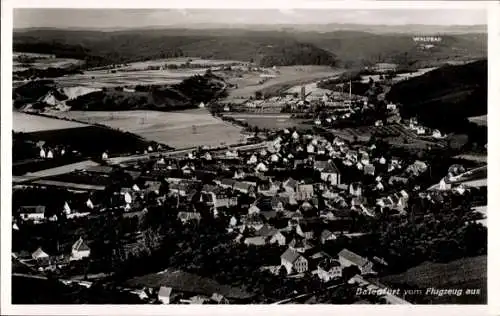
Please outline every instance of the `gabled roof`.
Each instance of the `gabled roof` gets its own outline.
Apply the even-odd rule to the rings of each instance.
[[[287,186],[292,188],[295,189],[297,184],[297,181],[292,178],[288,178],[283,184],[283,186]]]
[[[248,183],[242,182],[237,181],[234,185],[234,188],[236,189],[245,190],[249,190],[252,186],[253,188],[253,185]]]
[[[324,168],[323,172],[335,173],[339,173],[339,171],[337,167],[333,162],[329,162],[325,169]]]
[[[252,237],[247,237],[244,241],[245,244],[260,245],[265,245],[266,243],[266,237],[262,236],[254,236]]]
[[[217,293],[213,293],[211,297],[211,301],[212,300],[219,303],[225,300],[225,297],[222,295]]]
[[[32,257],[35,259],[39,258],[48,257],[49,255],[43,251],[41,247],[39,247],[36,251],[32,253]]]
[[[260,211],[260,215],[264,216],[266,220],[268,220],[277,216],[277,212],[273,210],[268,210],[270,211]]]
[[[237,181],[232,179],[223,179],[220,181],[222,185],[224,185],[231,186],[231,187],[235,185]]]
[[[293,264],[301,255],[297,252],[289,248],[280,256],[281,259],[291,263]]]
[[[343,249],[343,250],[339,252],[338,256],[341,257],[342,257],[355,264],[361,267],[365,265],[370,261],[358,255],[357,254],[352,252],[347,249]]]
[[[73,244],[72,249],[76,251],[89,251],[90,249],[87,244],[82,240],[84,239],[80,237],[77,241]]]

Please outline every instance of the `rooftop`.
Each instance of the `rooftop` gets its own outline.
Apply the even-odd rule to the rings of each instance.
[[[339,257],[342,257],[357,265],[362,266],[366,265],[369,261],[365,258],[362,257],[355,253],[348,250],[348,249],[344,249],[338,253]]]

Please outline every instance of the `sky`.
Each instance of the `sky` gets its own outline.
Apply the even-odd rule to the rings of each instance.
[[[249,24],[316,24],[339,23],[396,25],[409,24],[440,25],[464,25],[487,24],[487,15],[484,10],[474,9],[448,9],[444,10],[428,9],[409,10],[397,9],[384,10],[310,9],[248,9],[244,10],[229,9],[106,9],[14,9],[14,28],[43,27],[68,28],[135,28],[157,26],[169,26],[202,23]]]

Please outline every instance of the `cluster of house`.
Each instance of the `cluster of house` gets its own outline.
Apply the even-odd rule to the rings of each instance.
[[[210,296],[197,294],[192,296],[186,296],[184,292],[179,291],[175,291],[172,287],[166,286],[161,286],[158,288],[145,288],[137,290],[131,290],[131,293],[138,295],[140,299],[153,303],[157,302],[163,304],[187,304],[191,305],[210,304],[230,304],[229,300],[221,294],[215,292]]]
[[[33,267],[37,267],[39,271],[45,271],[52,270],[63,267],[72,261],[76,261],[81,260],[90,256],[91,249],[81,236],[72,246],[70,252],[65,254],[54,256],[48,254],[40,247],[33,252],[31,254],[25,251],[22,251],[16,254],[13,254],[18,260],[29,266]]]
[[[268,219],[276,217],[276,212],[282,212],[281,217],[294,217],[291,213],[297,211],[326,219],[336,217],[340,210],[351,209],[373,217],[373,208],[379,205],[382,209],[387,207],[404,211],[408,198],[408,193],[401,189],[413,177],[427,170],[426,163],[418,160],[410,164],[396,157],[388,157],[373,154],[377,146],[354,146],[336,138],[332,142],[319,136],[286,129],[276,134],[267,147],[256,151],[242,152],[231,150],[218,154],[202,151],[191,153],[182,158],[155,158],[151,161],[134,162],[115,167],[107,166],[90,167],[87,173],[111,178],[112,171],[119,167],[132,180],[111,197],[115,208],[121,208],[125,214],[142,215],[150,206],[163,204],[167,195],[177,197],[178,206],[186,205],[178,214],[179,220],[185,223],[191,220],[199,221],[201,217],[195,206],[202,204],[210,208],[215,217],[221,211],[236,207],[248,210],[248,214],[234,214],[238,221],[250,221],[256,213]],[[17,210],[22,220],[43,222],[47,208],[42,205],[26,205]],[[90,191],[84,210],[73,210],[66,200],[61,210],[67,215],[86,214],[99,209],[100,201],[95,201]],[[373,179],[371,184],[349,181],[341,177],[340,164],[345,168],[354,170]],[[380,198],[369,205],[363,195],[368,190],[378,193]],[[300,175],[295,175],[294,171],[301,168],[310,171],[311,177],[302,180]],[[168,190],[160,190],[165,183]],[[312,177],[313,173],[317,174],[317,178]]]
[[[67,149],[62,146],[58,146],[54,147],[48,146],[42,141],[41,141],[36,144],[36,146],[39,150],[39,154],[38,155],[40,159],[53,159],[57,157],[62,157],[66,155],[66,150]]]
[[[351,145],[335,137],[332,141],[317,135],[285,129],[272,136],[267,147],[248,151],[237,151],[229,149],[225,152],[196,151],[179,158],[156,157],[149,160],[124,163],[119,166],[102,166],[88,169],[95,174],[104,174],[111,178],[114,170],[118,168],[131,179],[109,197],[113,201],[109,207],[121,209],[124,216],[141,216],[148,212],[148,208],[163,205],[167,199],[177,201],[177,218],[181,223],[198,222],[206,215],[199,210],[209,209],[211,216],[229,215],[228,232],[234,232],[237,242],[256,246],[275,244],[289,247],[281,258],[288,273],[314,270],[325,279],[323,270],[335,276],[346,261],[337,260],[340,265],[320,251],[310,254],[319,245],[336,238],[338,234],[348,230],[335,226],[354,211],[365,216],[375,216],[378,211],[391,210],[393,214],[404,214],[411,193],[406,188],[410,180],[429,169],[425,162],[417,160],[412,162],[378,153],[375,145],[367,146]],[[44,221],[46,212],[45,206],[22,206],[18,212],[23,220]],[[85,208],[87,212],[103,211],[100,201],[89,192]],[[353,181],[340,174],[347,170],[364,175],[363,182]],[[61,209],[67,214],[75,213],[66,201]],[[365,196],[368,191],[378,198],[368,200]],[[362,272],[369,270],[362,264],[356,264]],[[130,244],[136,244],[139,237],[134,236]]]
[[[314,271],[321,281],[328,282],[334,279],[342,278],[344,268],[352,266],[358,268],[361,275],[372,274],[376,272],[373,269],[373,262],[347,249],[340,251],[335,258],[323,251],[318,251],[309,245],[299,244],[299,248],[291,247],[286,250],[280,257],[281,261],[281,266],[286,269],[287,274],[299,273],[304,273],[308,271]]]
[[[417,118],[411,118],[408,123],[406,127],[410,130],[414,132],[419,136],[430,136],[435,139],[441,139],[446,138],[446,135],[441,133],[442,132],[437,129],[431,129],[422,125],[418,122]]]

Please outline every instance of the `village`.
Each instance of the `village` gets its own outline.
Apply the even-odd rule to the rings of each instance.
[[[240,247],[273,249],[268,264],[262,265],[256,273],[267,273],[280,278],[316,280],[324,284],[321,288],[347,283],[382,287],[377,282],[366,281],[394,264],[383,254],[371,252],[370,256],[358,253],[358,249],[340,248],[373,233],[370,222],[416,217],[414,204],[433,205],[436,209],[443,205],[461,203],[466,200],[478,207],[486,201],[486,166],[467,170],[462,165],[450,165],[447,172],[438,174],[440,180],[432,183],[437,176],[429,177],[432,162],[411,153],[394,155],[391,145],[372,137],[364,141],[335,136],[326,128],[304,130],[285,128],[277,131],[259,133],[262,142],[258,146],[212,150],[201,148],[176,154],[150,147],[145,149],[145,154],[127,160],[110,158],[105,151],[98,161],[82,164],[66,173],[57,173],[49,177],[17,181],[13,188],[13,221],[14,241],[13,258],[36,274],[65,274],[59,279],[91,286],[91,273],[75,278],[72,271],[74,265],[83,265],[102,260],[103,251],[94,251],[94,245],[110,242],[98,239],[88,231],[81,234],[58,234],[49,240],[41,240],[35,233],[50,225],[75,227],[75,231],[111,214],[113,220],[134,219],[135,225],[119,241],[120,246],[108,247],[108,256],[119,256],[123,262],[159,247],[162,236],[146,236],[151,229],[141,224],[150,213],[163,212],[162,220],[172,221],[196,234],[196,227],[211,225],[225,228],[217,233]],[[149,302],[182,303],[234,302],[231,298],[217,292],[209,293],[167,283],[151,286],[138,282],[134,287],[121,287]],[[399,126],[418,135],[428,133],[437,140],[443,136],[437,131],[429,131],[413,119]],[[328,125],[336,116],[324,116],[315,120],[315,126]],[[358,110],[346,101],[346,113],[338,119],[347,119]],[[480,212],[467,215],[467,221],[484,221],[485,215]],[[408,302],[393,295],[386,295],[382,300],[399,304]],[[40,147],[40,159],[52,159],[54,154]],[[398,110],[394,104],[387,104],[390,117]],[[288,293],[287,300],[304,293]],[[384,124],[378,119],[373,126],[379,127]],[[331,101],[324,95],[325,104]],[[74,240],[60,240],[70,236]],[[97,279],[103,275],[96,271]]]

